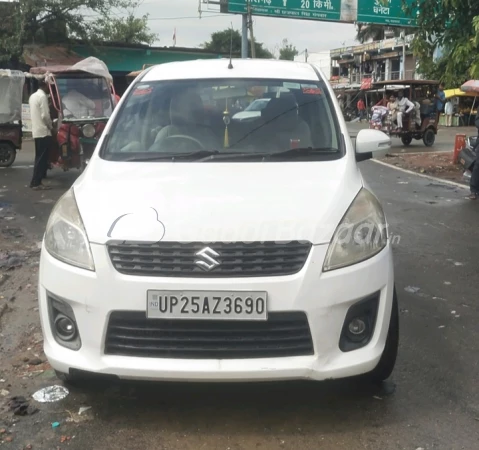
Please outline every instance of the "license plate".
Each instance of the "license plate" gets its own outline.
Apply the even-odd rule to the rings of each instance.
[[[225,291],[171,291],[149,290],[147,294],[147,318],[211,320],[267,320],[267,293],[243,291],[239,292]]]

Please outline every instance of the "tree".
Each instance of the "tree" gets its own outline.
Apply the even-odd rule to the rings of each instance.
[[[125,27],[119,26],[125,24],[128,31],[127,38],[132,41],[132,34],[139,33],[142,39],[146,41],[149,36],[146,27],[146,18],[138,19],[140,22],[115,18],[114,15],[133,9],[139,5],[136,0],[20,0],[16,2],[8,3],[1,2],[0,12],[2,17],[2,23],[0,27],[0,62],[19,62],[22,58],[24,46],[30,43],[46,43],[52,38],[51,33],[55,29],[56,43],[62,43],[72,38],[87,40],[91,39],[93,30],[97,30],[102,22],[106,23],[113,19],[114,24],[112,28],[115,37],[124,37],[123,31]]]
[[[293,45],[289,43],[287,39],[283,39],[282,43],[282,47],[279,50],[279,59],[282,60],[289,60],[294,61],[294,57],[298,55],[298,50]]]
[[[125,17],[119,17],[113,18],[103,17],[98,19],[90,34],[90,38],[96,42],[113,42],[129,44],[144,44],[151,45],[158,39],[158,35],[149,31],[148,22],[148,14],[139,18],[135,16],[133,10]]]
[[[206,50],[216,53],[222,53],[229,54],[231,47],[233,55],[237,55],[241,53],[241,43],[242,41],[241,34],[238,30],[230,29],[225,30],[212,33],[211,40],[202,44],[202,47]],[[270,59],[273,58],[272,52],[263,47],[263,44],[256,41],[255,44],[256,58]],[[251,49],[251,43],[248,39],[248,49]]]
[[[449,86],[457,87],[465,78],[479,79],[479,2],[467,0],[421,0],[417,20],[418,29],[412,46],[419,61],[419,71],[428,77],[435,73],[438,74],[438,78]],[[435,59],[435,50],[441,48],[445,57]],[[417,7],[419,0],[415,1],[411,8]]]

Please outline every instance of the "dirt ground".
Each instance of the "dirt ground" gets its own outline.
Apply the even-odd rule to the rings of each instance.
[[[419,173],[429,175],[463,184],[468,185],[468,180],[464,179],[462,166],[452,163],[453,152],[432,152],[430,153],[400,154],[390,154],[380,160],[392,165]]]
[[[42,416],[42,404],[33,402],[31,395],[39,388],[49,384],[55,384],[56,378],[43,353],[43,340],[38,317],[37,288],[38,264],[40,251],[38,243],[29,239],[23,227],[19,226],[16,214],[2,206],[0,214],[1,226],[0,243],[0,446],[5,445],[18,450],[34,448],[29,441],[20,443],[17,436],[25,421],[31,426]]]

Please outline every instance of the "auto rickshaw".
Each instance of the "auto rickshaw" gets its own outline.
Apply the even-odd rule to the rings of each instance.
[[[399,137],[405,146],[409,146],[413,139],[422,140],[425,146],[430,147],[434,144],[438,126],[440,113],[435,107],[435,96],[440,82],[431,80],[389,80],[373,83],[373,89],[386,89],[389,91],[404,91],[405,96],[417,106],[410,114],[403,114],[403,126],[402,130],[398,130],[394,123],[391,115],[385,106],[376,106],[372,108],[372,117],[370,121],[370,128],[380,130],[392,137]]]
[[[50,162],[59,165],[66,171],[73,167],[83,171],[95,149],[97,143],[115,106],[115,94],[112,77],[104,63],[97,58],[89,57],[71,66],[56,66],[34,67],[30,69],[30,73],[44,75],[45,79],[49,85],[52,104],[58,115],[55,134],[57,145],[51,151]]]
[[[21,149],[22,143],[22,98],[25,81],[25,76],[23,72],[19,71],[2,69],[0,72],[0,167],[9,167],[14,163],[16,156],[16,152]]]

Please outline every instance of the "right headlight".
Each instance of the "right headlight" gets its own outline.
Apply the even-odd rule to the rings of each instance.
[[[53,209],[48,221],[44,238],[44,244],[47,251],[54,257],[61,261],[74,266],[93,271],[95,270],[94,262],[86,232],[79,212],[72,187],[61,197]]]
[[[366,189],[362,188],[352,203],[335,232],[332,240],[329,246],[322,271],[328,271],[352,265],[368,259],[380,252],[387,244],[387,225],[384,213],[380,204],[376,197]]]

